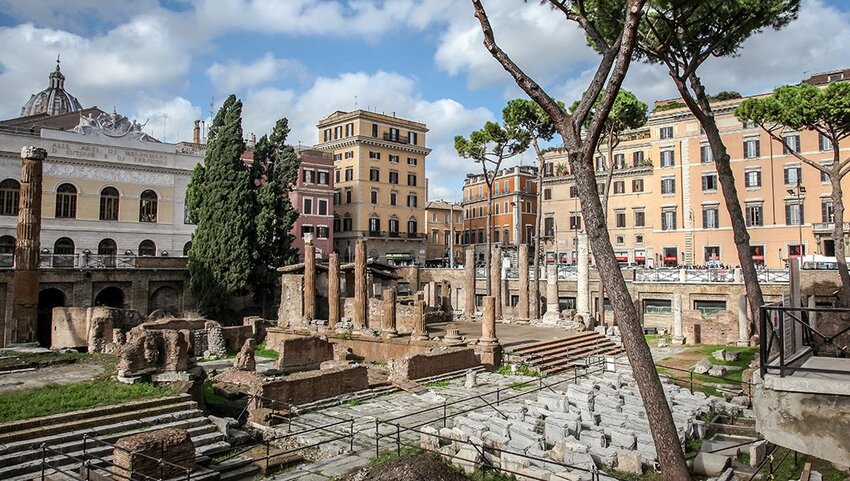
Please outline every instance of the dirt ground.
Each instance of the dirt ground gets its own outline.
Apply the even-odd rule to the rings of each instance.
[[[104,366],[93,363],[77,363],[66,365],[54,366],[28,371],[13,372],[0,375],[0,393],[30,388],[39,387],[50,384],[70,384],[95,379],[103,373]]]
[[[469,478],[460,473],[433,456],[424,455],[406,456],[377,465],[368,465],[342,477],[340,481],[469,481]]]

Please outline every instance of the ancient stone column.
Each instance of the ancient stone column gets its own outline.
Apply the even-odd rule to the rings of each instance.
[[[452,287],[449,281],[443,280],[440,285],[440,305],[443,311],[448,314],[452,314],[454,303],[452,297]]]
[[[396,292],[390,288],[383,291],[383,333],[384,337],[397,337],[396,322]]]
[[[39,262],[42,199],[42,177],[43,167],[42,162],[48,155],[44,149],[25,145],[21,150],[22,170],[20,188],[19,208],[15,254],[14,291],[14,303],[12,307],[12,317],[14,329],[12,336],[13,342],[22,343],[36,341],[39,276],[38,266]]]
[[[547,267],[547,290],[546,294],[547,302],[547,310],[542,319],[543,322],[549,324],[557,324],[560,319],[558,292],[557,264],[549,264]]]
[[[427,285],[426,297],[427,307],[439,307],[437,304],[437,295],[436,291],[437,289],[437,285],[435,281],[430,281]]]
[[[357,240],[355,245],[354,288],[355,299],[354,301],[353,330],[361,330],[366,328],[367,324],[368,299],[367,290],[367,271],[366,248],[365,241],[361,240]]]
[[[475,315],[475,272],[474,247],[467,247],[465,252],[464,275],[464,295],[465,299],[464,306],[464,314],[469,320]]]
[[[328,328],[333,331],[340,319],[340,281],[339,258],[338,254],[334,252],[329,254],[328,275],[328,301],[329,305],[328,320]]]
[[[430,339],[426,331],[424,315],[425,313],[425,301],[418,296],[414,301],[414,328],[411,337],[412,340],[422,341]]]
[[[483,298],[482,313],[482,320],[481,324],[482,332],[479,343],[483,345],[490,345],[497,344],[498,340],[496,337],[496,308],[495,310],[496,300],[493,296],[486,296]]]
[[[502,319],[502,296],[501,255],[499,246],[494,245],[491,249],[490,267],[489,271],[490,291],[490,295],[496,299],[495,315],[497,319]]]
[[[519,320],[529,320],[529,280],[528,257],[528,244],[521,244],[519,247],[519,258],[518,262],[519,278],[519,301],[517,307],[517,316]]]
[[[582,231],[578,233],[577,242],[577,288],[576,307],[577,315],[581,316],[585,320],[590,320],[589,297],[589,274],[588,251],[588,241],[586,233]]]
[[[303,314],[306,321],[312,321],[315,317],[316,312],[315,308],[316,288],[315,275],[316,277],[315,248],[311,239],[306,239],[304,249],[304,271]]]
[[[738,346],[749,346],[749,339],[747,311],[747,296],[741,293],[738,297],[738,325],[739,335]]]
[[[674,294],[672,302],[673,324],[673,329],[672,342],[675,344],[684,344],[682,312],[682,298],[681,294]]]

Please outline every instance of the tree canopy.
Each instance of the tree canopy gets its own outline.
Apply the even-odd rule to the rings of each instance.
[[[511,126],[502,127],[498,122],[487,121],[481,129],[471,132],[468,138],[458,135],[454,140],[456,150],[461,157],[471,159],[477,162],[490,162],[499,161],[516,155],[526,150],[529,144],[528,136],[524,133]]]

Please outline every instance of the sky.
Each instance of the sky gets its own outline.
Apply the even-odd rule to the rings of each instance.
[[[280,116],[290,119],[290,144],[312,145],[318,142],[316,122],[337,110],[368,109],[426,123],[429,129],[427,144],[433,150],[426,162],[430,199],[458,199],[465,173],[477,170],[472,161],[458,158],[452,139],[480,128],[487,120],[498,120],[507,101],[525,95],[482,46],[482,35],[469,0],[79,0],[0,0],[0,118],[15,118],[30,95],[44,89],[59,54],[67,89],[84,107],[95,106],[147,122],[146,132],[166,142],[191,140],[193,119],[208,119],[231,92],[244,102],[243,121],[245,136],[266,134]],[[767,31],[747,39],[737,58],[710,59],[699,73],[710,93],[733,89],[745,95],[767,92],[780,85],[799,82],[813,73],[850,67],[850,0],[803,0],[799,18],[781,31]],[[598,59],[577,29],[558,13],[534,1],[484,0],[498,42],[514,60],[552,95],[569,105],[586,88]],[[675,88],[662,67],[633,62],[624,85],[650,106],[656,100],[676,97]],[[511,160],[511,164],[535,162],[528,152]]]

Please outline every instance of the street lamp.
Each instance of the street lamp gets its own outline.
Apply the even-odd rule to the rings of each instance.
[[[792,189],[787,189],[788,195],[796,196],[797,202],[799,242],[798,247],[798,251],[800,258],[800,262],[802,262],[803,252],[802,227],[803,227],[803,214],[802,197],[806,192],[806,188],[800,184],[800,179],[798,174],[796,186]]]

